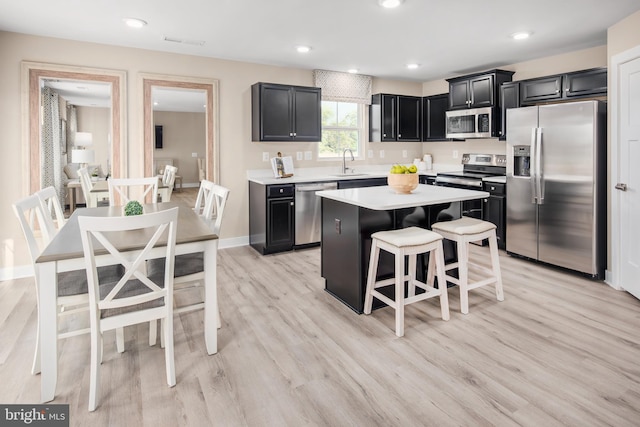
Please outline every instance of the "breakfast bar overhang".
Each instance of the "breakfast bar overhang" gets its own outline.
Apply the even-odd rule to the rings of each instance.
[[[460,201],[479,199],[490,197],[487,192],[435,186],[421,184],[409,194],[397,194],[390,186],[384,186],[320,191],[316,193],[322,200],[321,274],[325,281],[325,290],[358,313],[363,313],[364,300],[371,243],[371,234],[378,231],[397,229],[414,226],[430,229],[433,223],[460,218],[461,212]],[[379,278],[393,277],[394,272],[393,257],[389,254],[381,252],[378,273]],[[445,262],[456,257],[454,247],[445,243]],[[418,276],[424,273],[424,262],[418,262]]]

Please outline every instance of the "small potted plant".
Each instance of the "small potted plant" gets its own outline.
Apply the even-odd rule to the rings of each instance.
[[[124,209],[124,215],[126,216],[139,215],[143,214],[143,207],[139,202],[134,200],[135,201],[129,201],[126,205]]]

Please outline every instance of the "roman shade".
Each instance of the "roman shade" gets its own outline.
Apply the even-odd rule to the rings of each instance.
[[[327,101],[350,102],[364,104],[371,104],[372,80],[371,76],[338,72],[325,70],[314,70],[314,86],[322,88],[322,99]]]

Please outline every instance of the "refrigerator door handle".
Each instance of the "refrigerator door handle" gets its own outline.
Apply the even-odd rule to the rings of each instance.
[[[531,172],[530,181],[532,198],[531,203],[536,204],[538,203],[537,196],[537,186],[536,188],[537,178],[536,171],[537,171],[536,148],[536,141],[537,143],[536,132],[537,128],[532,128],[531,131],[530,149],[531,157],[530,174]]]
[[[538,199],[538,204],[540,205],[544,204],[544,177],[542,159],[542,151],[543,147],[542,138],[542,128],[536,128],[536,165],[537,169],[536,174],[536,184],[537,188],[536,192]]]

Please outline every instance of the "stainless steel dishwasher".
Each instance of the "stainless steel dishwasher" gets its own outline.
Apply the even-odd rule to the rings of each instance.
[[[316,191],[337,189],[337,182],[323,182],[321,183],[304,183],[295,185],[295,246],[319,243],[321,238],[321,199],[315,195]]]

